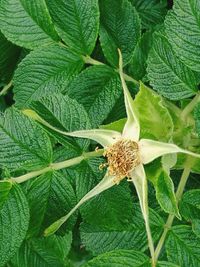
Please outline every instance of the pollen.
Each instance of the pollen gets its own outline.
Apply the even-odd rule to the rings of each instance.
[[[139,150],[138,145],[137,143],[131,140],[127,139],[121,139],[115,143],[104,152],[104,156],[107,158],[108,164],[108,171],[109,175],[113,175],[116,176],[115,182],[118,184],[121,180],[125,178],[125,177],[130,178],[130,173],[134,168],[140,164]]]

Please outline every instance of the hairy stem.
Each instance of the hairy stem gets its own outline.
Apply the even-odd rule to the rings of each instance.
[[[50,171],[58,170],[62,169],[78,164],[83,160],[85,159],[89,159],[95,157],[99,157],[103,155],[104,149],[98,149],[100,150],[89,152],[85,152],[80,156],[67,160],[61,162],[55,163],[50,164],[49,166],[44,168],[40,170],[30,172],[24,175],[18,176],[20,177],[11,178],[12,181],[17,183],[21,183],[45,173],[49,172]]]
[[[105,65],[105,64],[99,61],[94,59],[89,56],[83,56],[83,59],[86,64],[97,65]],[[136,85],[139,85],[139,81],[136,80],[130,76],[124,73],[123,72],[123,76],[126,81],[132,82]],[[117,69],[114,70],[119,73],[119,70]]]
[[[190,174],[191,168],[193,164],[193,157],[192,159],[189,155],[186,161],[184,169],[179,183],[176,194],[177,203],[179,202],[181,198],[184,191],[185,186],[187,182],[188,178]],[[167,234],[171,227],[173,223],[175,216],[171,214],[168,216],[167,222],[166,220],[165,228],[159,241],[156,248],[155,253],[155,261],[157,261],[160,253],[165,241]]]
[[[6,85],[5,85],[0,93],[0,96],[6,95],[6,94],[8,91],[12,86],[12,80]]]
[[[187,115],[191,113],[198,102],[200,102],[200,92],[198,92],[194,98],[192,100],[183,110],[181,114],[181,117],[184,121],[185,119],[187,116]]]

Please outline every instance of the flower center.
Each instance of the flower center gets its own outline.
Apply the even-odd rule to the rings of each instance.
[[[119,183],[119,181],[126,177],[130,177],[130,173],[134,168],[140,164],[139,150],[138,145],[137,143],[131,140],[125,139],[121,139],[115,143],[104,152],[104,156],[107,157],[108,163],[108,167],[109,175],[113,175],[116,176],[116,182]]]

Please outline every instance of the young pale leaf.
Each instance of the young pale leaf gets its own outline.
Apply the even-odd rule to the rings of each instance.
[[[142,266],[149,267],[151,266],[150,261],[150,259],[144,254],[140,252],[132,250],[116,250],[118,251],[113,251],[100,255],[97,257],[91,260],[87,263],[82,266],[85,267],[108,267],[106,266],[113,267],[125,267],[123,266],[130,267],[140,267]]]
[[[137,43],[140,36],[140,22],[139,17],[135,9],[128,0],[100,0],[100,40],[104,55],[112,66],[118,67],[118,62],[119,62],[117,49],[119,48],[122,52],[124,64],[125,65],[129,62],[133,54],[134,49]]]
[[[1,80],[5,81],[6,82],[10,81],[12,75],[18,59],[20,51],[20,48],[19,48],[11,43],[6,39],[2,33],[0,33],[0,52],[1,50],[0,59],[0,74]]]
[[[117,101],[121,95],[121,84],[118,76],[116,72],[110,68],[106,66],[94,66],[88,68],[82,72],[67,86],[65,91],[67,95],[75,99],[84,106],[90,118],[93,128],[97,127],[105,120]]]
[[[115,225],[111,226],[104,225],[104,227],[96,226],[84,223],[81,225],[80,230],[82,243],[86,246],[87,250],[91,251],[93,255],[96,255],[110,251],[120,249],[136,249],[142,251],[146,251],[148,247],[146,234],[145,233],[145,229],[144,220],[141,213],[140,206],[138,203],[135,203],[133,207],[134,212],[132,217],[133,219],[129,224],[125,224],[123,228],[119,229],[115,229]],[[164,222],[160,216],[154,211],[150,209],[150,226],[152,231],[153,239],[157,241],[159,237],[163,230]]]
[[[140,122],[141,128],[141,133],[140,137],[149,138],[158,140],[167,141],[171,139],[173,131],[173,122],[169,113],[167,109],[164,105],[164,100],[163,102],[162,97],[155,93],[144,85],[143,83],[140,83],[140,90],[136,97],[134,101],[134,108],[138,116]]]
[[[78,56],[65,48],[58,45],[53,45],[46,48],[39,48],[31,52],[20,64],[15,74],[14,79],[14,89],[16,105],[21,108],[29,106],[31,101],[36,100],[45,95],[48,95],[55,92],[59,92],[63,90],[68,83],[70,79],[80,71],[83,65],[82,59]]]
[[[199,138],[200,136],[200,102],[195,108],[194,113],[194,117],[196,126],[196,130],[198,134]]]
[[[167,0],[147,0],[149,1],[143,0],[131,0],[131,2],[136,9],[140,16],[143,28],[147,28],[147,29],[157,25],[158,24],[162,23],[167,12]]]
[[[200,51],[199,47],[200,41],[200,0],[176,0],[173,7],[173,11],[168,14],[165,21],[166,31],[167,35],[172,46],[175,52],[182,61],[188,66],[192,69],[196,71],[200,71]]]
[[[169,260],[170,261],[175,263],[181,266],[182,267],[195,267],[200,266],[200,238],[194,235],[190,226],[183,225],[173,226],[168,237],[166,244],[167,256]]]
[[[21,0],[2,0],[0,7],[0,28],[1,30],[8,40],[20,46],[30,49],[41,46],[49,44],[55,42],[52,38],[52,32],[47,29],[52,28],[52,25],[49,25],[45,32],[41,26],[41,20],[42,22],[45,16],[45,20],[49,19],[47,17],[48,11],[43,12],[40,9],[42,4],[40,3],[39,11],[42,12],[42,18],[40,19],[37,16],[38,10],[31,10],[34,14],[33,18],[29,15],[23,6]],[[36,16],[38,21],[35,21]],[[37,3],[42,2],[38,0]],[[31,5],[30,2],[27,6]],[[27,3],[30,1],[26,1]],[[38,24],[39,20],[40,24]],[[48,31],[48,34],[46,33]],[[44,11],[44,7],[43,10]]]
[[[62,174],[58,172],[52,172],[43,175],[35,179],[28,187],[26,193],[30,209],[30,223],[28,233],[29,237],[33,236],[37,236],[38,234],[43,232],[44,228],[59,218],[67,213],[75,206],[76,202],[76,198],[75,193],[71,185],[68,180],[68,177],[66,177]],[[67,226],[68,229],[71,228],[75,220],[75,216]]]
[[[46,0],[47,5],[50,11],[50,13],[56,26],[57,31],[61,37],[70,49],[84,55],[90,55],[94,48],[95,44],[98,34],[99,22],[99,18],[98,1],[96,0]]]
[[[63,96],[61,93],[53,94],[51,96],[47,96],[39,99],[38,101],[32,102],[31,106],[41,117],[43,119],[51,125],[56,128],[62,131],[67,132],[71,132],[77,130],[90,128],[90,123],[88,115],[82,105],[81,105],[74,99],[72,99],[66,95],[67,96]],[[76,140],[76,142],[70,138],[54,131],[48,128],[52,134],[58,141],[71,150],[72,148],[78,153],[82,153],[80,147],[85,148],[89,145],[87,140]]]
[[[27,201],[23,192],[21,188],[17,185],[13,185],[6,200],[1,207],[0,212],[0,252],[1,250],[0,257],[0,266],[4,266],[16,252],[25,237],[29,222],[29,210]]]
[[[66,258],[69,252],[71,246],[72,236],[71,231],[63,236],[58,236],[54,235],[50,237],[46,238],[38,238],[30,239],[24,242],[18,251],[11,260],[12,266],[19,267],[37,267],[35,266],[42,267],[64,267],[66,263]]]
[[[6,109],[5,115],[0,117],[0,166],[5,167],[12,171],[20,169],[29,170],[36,170],[43,167],[49,165],[52,159],[52,152],[51,143],[48,136],[44,131],[38,124],[21,113],[21,112],[14,108]]]
[[[161,33],[155,33],[154,36],[153,45],[149,55],[148,62],[148,67],[147,69],[150,82],[154,89],[164,96],[172,100],[178,100],[186,98],[195,95],[197,90],[197,86],[198,82],[194,72],[181,62],[179,58],[175,54],[171,46],[165,36]]]

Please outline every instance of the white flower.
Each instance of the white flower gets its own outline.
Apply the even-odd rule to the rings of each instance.
[[[127,120],[122,133],[116,131],[103,129],[85,130],[76,131],[68,133],[56,130],[68,136],[87,138],[94,140],[103,146],[105,150],[104,156],[107,157],[108,163],[108,168],[105,176],[92,190],[88,192],[68,214],[57,221],[48,228],[46,229],[45,234],[48,235],[53,233],[86,201],[117,184],[126,177],[134,183],[139,199],[142,212],[146,223],[146,227],[149,227],[148,220],[147,188],[147,181],[143,165],[150,163],[155,159],[166,154],[177,153],[183,153],[200,158],[200,155],[183,149],[174,144],[161,142],[149,139],[140,139],[140,126],[139,121],[134,111],[134,102],[127,87],[123,77],[122,64],[122,57],[120,51],[119,52],[120,58],[119,71],[123,89],[127,116]],[[55,127],[45,124],[55,130]]]

